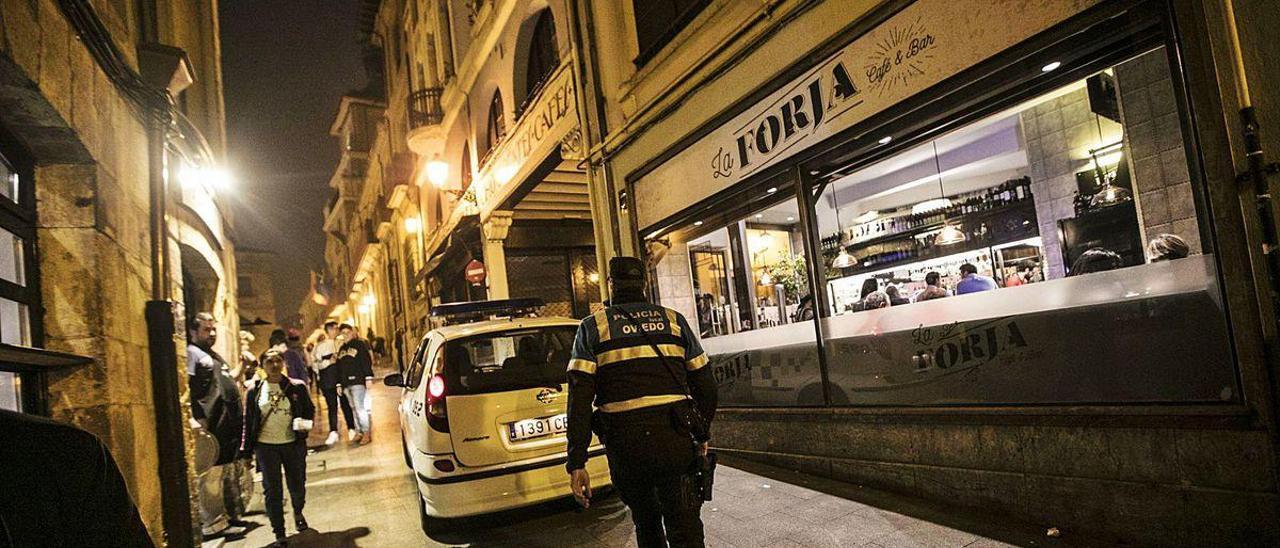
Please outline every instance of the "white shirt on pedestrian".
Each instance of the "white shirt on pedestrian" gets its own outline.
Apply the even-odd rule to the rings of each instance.
[[[261,416],[265,418],[258,436],[258,443],[269,444],[285,444],[294,442],[296,438],[292,428],[292,420],[291,405],[281,386],[276,383],[264,382],[264,389],[259,392],[258,401]]]
[[[327,355],[336,354],[337,349],[334,339],[325,339],[317,344],[313,352],[313,354],[317,370],[324,370],[336,362],[337,355],[335,355],[327,359],[323,357]]]

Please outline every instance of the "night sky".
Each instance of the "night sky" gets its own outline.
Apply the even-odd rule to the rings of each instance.
[[[323,269],[322,209],[332,193],[327,183],[339,159],[338,142],[327,133],[342,95],[365,85],[357,18],[360,3],[355,0],[231,0],[220,2],[224,88],[228,130],[228,162],[237,179],[237,187],[229,192],[236,245],[276,252],[280,266],[275,271],[277,316],[282,319],[292,317],[309,288],[308,270]]]

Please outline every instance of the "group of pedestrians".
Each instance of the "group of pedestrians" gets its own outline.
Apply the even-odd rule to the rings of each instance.
[[[213,463],[200,474],[198,502],[202,533],[206,538],[218,536],[241,537],[251,524],[243,520],[252,474],[249,462],[252,458],[262,479],[265,508],[277,543],[287,539],[282,496],[287,485],[296,532],[309,528],[305,516],[307,440],[316,416],[310,388],[317,383],[328,407],[330,433],[325,444],[332,445],[338,441],[337,408],[342,407],[352,443],[367,445],[372,439],[366,396],[368,378],[373,377],[370,347],[352,326],[327,322],[324,336],[310,355],[303,347],[297,330],[274,330],[267,350],[257,357],[246,349],[254,340],[251,334],[241,333],[242,352],[237,364],[229,364],[213,348],[218,336],[214,316],[199,312],[188,323],[187,371],[194,428],[199,436],[205,433],[213,439]]]
[[[351,325],[329,321],[324,324],[323,332],[311,354],[316,367],[319,389],[326,402],[329,428],[326,444],[331,446],[339,442],[338,413],[340,408],[348,430],[348,441],[367,446],[372,440],[371,426],[367,398],[367,379],[372,377],[372,354],[368,344]]]

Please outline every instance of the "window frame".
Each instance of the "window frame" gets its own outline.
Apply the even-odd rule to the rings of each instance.
[[[19,187],[15,202],[0,197],[0,226],[22,240],[24,285],[0,279],[0,297],[10,300],[26,307],[26,321],[29,331],[29,345],[5,345],[33,358],[38,355],[60,356],[61,366],[82,364],[86,359],[71,359],[66,355],[42,350],[44,343],[43,319],[45,314],[41,290],[41,281],[36,241],[38,224],[35,187],[35,161],[28,151],[4,128],[0,126],[0,154],[17,175]],[[21,387],[22,412],[41,415],[48,415],[47,384],[46,370],[51,366],[32,359],[0,360],[0,370],[19,374]]]
[[[633,60],[635,67],[639,69],[645,66],[663,50],[710,4],[712,0],[693,0],[689,7],[675,17],[663,33],[654,38],[652,42],[646,46],[642,43],[637,25],[638,19],[636,15],[635,4],[639,2],[646,2],[650,0],[632,0],[631,6],[632,22],[631,29],[636,39],[638,54]]]
[[[1069,414],[1134,414],[1136,409],[1151,408],[1151,412],[1138,411],[1134,421],[1143,421],[1142,415],[1201,415],[1206,423],[1221,424],[1224,417],[1247,418],[1258,387],[1245,380],[1246,367],[1257,367],[1249,341],[1241,341],[1239,315],[1251,313],[1229,303],[1228,290],[1249,280],[1229,280],[1220,247],[1224,246],[1220,222],[1224,214],[1213,203],[1205,156],[1221,152],[1201,142],[1205,124],[1192,93],[1213,94],[1217,89],[1196,89],[1211,84],[1190,81],[1197,69],[1184,61],[1188,48],[1206,46],[1184,42],[1184,34],[1174,27],[1179,7],[1141,0],[1129,4],[1095,6],[1066,19],[1060,24],[988,58],[954,76],[809,147],[806,151],[759,171],[751,177],[646,228],[632,223],[632,235],[640,243],[693,227],[694,222],[748,194],[775,184],[768,181],[787,180],[797,183],[799,197],[809,196],[801,211],[807,255],[820,256],[818,229],[812,201],[820,198],[827,184],[819,179],[827,164],[841,164],[840,171],[853,172],[936,138],[940,132],[967,125],[1159,47],[1165,48],[1201,234],[1202,254],[1214,256],[1226,324],[1231,364],[1242,396],[1229,402],[1111,402],[1058,404],[1052,403],[884,405],[832,404],[822,319],[830,317],[825,291],[816,291],[814,326],[818,341],[826,408],[843,407],[876,414],[934,412],[947,413],[967,409],[982,415],[993,409],[1025,415]],[[634,184],[643,174],[740,113],[741,109],[724,111],[626,177],[626,194],[634,197]],[[1043,77],[1035,77],[1049,61],[1070,59],[1074,66]],[[812,260],[808,263],[811,287],[824,287],[827,279]],[[1078,34],[1108,38],[1106,45],[1080,43]],[[833,50],[848,44],[850,37],[823,46]],[[877,142],[882,135],[893,135],[892,146],[883,146]],[[736,410],[757,411],[769,408],[728,405]],[[799,61],[788,71],[808,69],[807,61]],[[1119,14],[1118,28],[1105,26]],[[984,88],[995,80],[1000,88]],[[749,108],[752,101],[742,101],[742,109]],[[761,97],[773,89],[760,89]]]

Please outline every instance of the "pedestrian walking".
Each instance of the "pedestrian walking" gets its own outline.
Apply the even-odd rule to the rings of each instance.
[[[310,528],[303,514],[306,496],[306,440],[314,418],[314,408],[304,382],[286,376],[284,355],[269,349],[262,359],[262,366],[267,375],[265,380],[256,384],[248,393],[241,436],[240,452],[254,455],[262,475],[265,507],[276,541],[280,542],[286,539],[284,520],[282,475],[288,489],[296,531],[300,532]]]
[[[194,428],[202,429],[213,437],[217,446],[216,455],[210,468],[200,473],[198,501],[202,532],[207,537],[224,536],[237,537],[246,532],[240,519],[240,474],[244,470],[233,463],[239,455],[237,450],[242,420],[242,406],[238,383],[231,377],[231,367],[213,348],[218,335],[214,316],[202,311],[188,320],[187,372]]]
[[[268,351],[274,351],[282,356],[286,364],[286,375],[293,379],[299,380],[305,383],[309,381],[309,375],[307,371],[305,360],[302,356],[295,329],[291,340],[289,333],[282,329],[274,329],[270,335]]]
[[[692,487],[696,467],[707,454],[710,423],[717,406],[716,388],[697,334],[679,312],[646,302],[645,264],[633,257],[615,257],[609,261],[610,306],[583,320],[578,330],[569,366],[568,470],[574,495],[583,506],[590,506],[590,477],[585,467],[593,426],[604,443],[613,484],[630,510],[640,548],[704,546],[703,527],[700,517],[702,499]]]
[[[340,407],[348,429],[348,440],[353,441],[356,434],[353,412],[349,400],[342,396],[339,387],[339,369],[336,365],[340,346],[338,339],[338,322],[328,321],[323,326],[323,333],[313,352],[313,359],[318,371],[320,391],[325,401],[328,423],[330,431],[325,443],[331,447],[339,440],[338,413]]]
[[[349,401],[354,413],[357,431],[354,441],[362,446],[372,442],[370,418],[366,400],[368,379],[372,378],[372,354],[368,344],[351,325],[343,324],[339,329],[344,341],[338,352],[338,366],[343,393]]]

